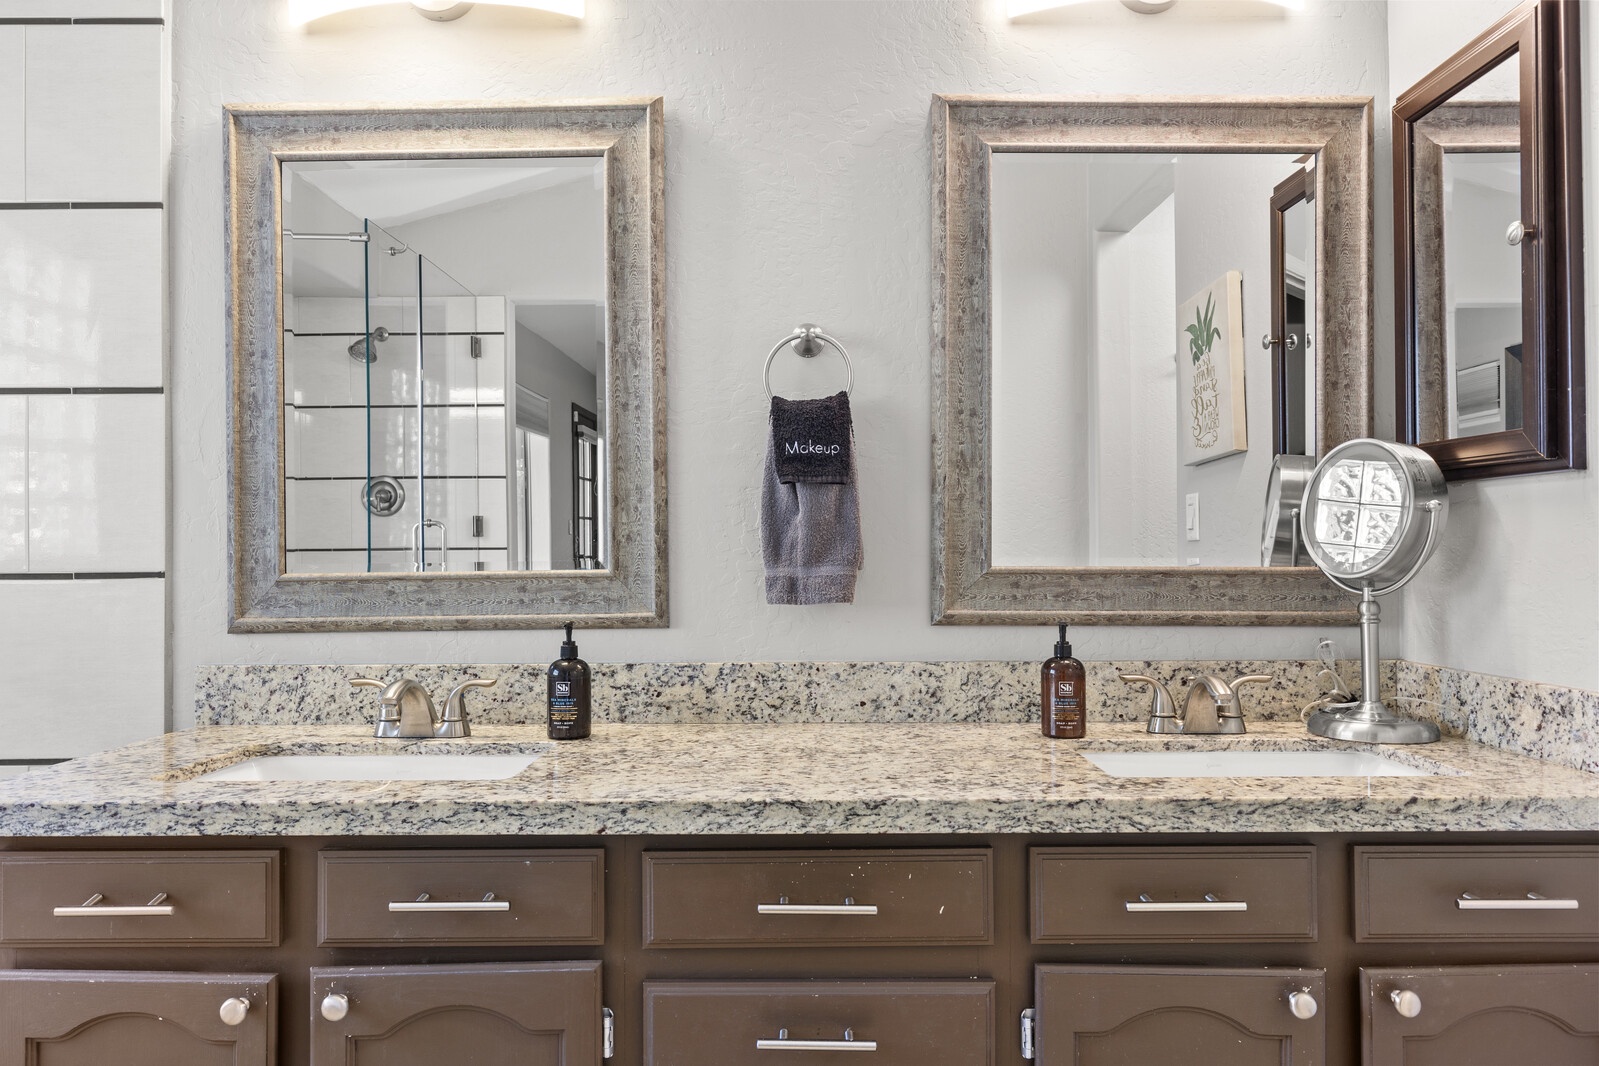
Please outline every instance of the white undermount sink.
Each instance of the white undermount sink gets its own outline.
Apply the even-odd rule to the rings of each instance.
[[[325,754],[321,755],[283,755],[255,757],[203,775],[198,780],[212,782],[332,781],[476,781],[509,779],[531,766],[538,756],[514,754]]]
[[[1245,750],[1185,751],[1082,751],[1082,756],[1107,774],[1117,777],[1331,777],[1434,776],[1430,772],[1371,753],[1356,751],[1253,751]]]

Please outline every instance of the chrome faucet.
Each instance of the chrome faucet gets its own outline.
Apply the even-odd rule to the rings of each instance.
[[[1181,709],[1177,709],[1166,684],[1145,675],[1118,674],[1124,682],[1148,685],[1152,692],[1152,705],[1146,731],[1158,734],[1243,734],[1246,730],[1238,689],[1246,685],[1273,681],[1272,675],[1242,675],[1230,683],[1214,675],[1184,676],[1181,681],[1190,686]]]
[[[470,736],[470,728],[466,713],[465,696],[468,689],[493,686],[498,679],[473,679],[457,685],[447,697],[444,714],[440,716],[429,694],[418,682],[404,677],[387,685],[375,679],[359,677],[350,679],[351,687],[380,689],[379,712],[373,736],[380,738],[395,739],[461,738]]]

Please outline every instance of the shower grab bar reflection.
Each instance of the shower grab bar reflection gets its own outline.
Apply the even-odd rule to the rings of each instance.
[[[282,232],[286,238],[301,240],[337,240],[360,243],[370,243],[370,234],[364,232],[330,233],[312,232],[314,233],[296,232],[285,228]]]
[[[425,528],[435,528],[439,531],[438,545],[434,550],[441,553],[440,571],[448,569],[448,545],[447,530],[444,523],[435,519],[428,519],[412,525],[413,572],[422,573],[427,571],[426,558]]]

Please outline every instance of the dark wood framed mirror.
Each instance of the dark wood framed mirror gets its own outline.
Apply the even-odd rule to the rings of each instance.
[[[1394,134],[1398,440],[1426,448],[1452,480],[1585,467],[1579,4],[1566,0],[1533,0],[1516,8],[1397,99],[1393,113]]]

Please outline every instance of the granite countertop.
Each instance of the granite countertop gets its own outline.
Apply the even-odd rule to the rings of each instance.
[[[0,836],[211,836],[1282,832],[1599,830],[1599,776],[1452,738],[1427,746],[1376,749],[1385,756],[1439,773],[1420,777],[1296,778],[1115,778],[1082,759],[1080,751],[1188,749],[1310,750],[1370,749],[1312,738],[1296,723],[1260,723],[1240,737],[1155,737],[1135,725],[1095,725],[1086,741],[1047,741],[1035,726],[1012,724],[601,725],[589,741],[554,744],[531,726],[478,726],[466,741],[376,741],[354,726],[216,727],[176,733],[23,775],[0,785]],[[522,774],[500,781],[234,783],[197,780],[204,773],[256,755],[397,752],[527,753],[538,757]]]

